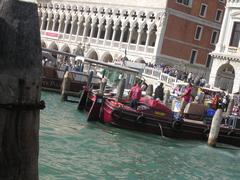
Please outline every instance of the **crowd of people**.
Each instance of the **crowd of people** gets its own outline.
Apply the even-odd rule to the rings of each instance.
[[[179,80],[190,83],[195,84],[202,87],[205,86],[207,82],[204,76],[204,75],[195,74],[191,72],[182,71],[177,69],[177,68],[165,65],[163,63],[156,65],[157,64],[148,63],[147,66],[148,67],[154,68],[160,70],[160,71],[173,77],[175,77]]]

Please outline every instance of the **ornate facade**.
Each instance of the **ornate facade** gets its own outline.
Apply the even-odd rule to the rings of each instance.
[[[157,0],[147,1],[119,0],[118,2],[110,0],[101,0],[100,3],[96,0],[89,0],[88,2],[81,0],[71,0],[66,1],[54,0],[47,3],[39,3],[39,11],[40,25],[42,40],[42,46],[52,49],[73,53],[78,52],[83,49],[85,56],[91,58],[104,61],[111,61],[119,59],[127,52],[127,57],[132,61],[138,61],[143,60],[148,63],[149,62],[158,64],[162,62],[173,66],[177,65],[182,68],[184,63],[185,70],[199,72],[207,74],[208,69],[206,66],[206,56],[214,48],[208,44],[201,43],[201,40],[194,40],[195,30],[198,25],[216,30],[220,30],[220,23],[213,22],[212,19],[200,17],[194,13],[195,10],[200,11],[200,6],[199,1],[191,0],[186,1],[178,0]],[[198,55],[193,62],[190,60],[192,55],[192,49],[197,49]],[[217,5],[218,0],[213,0],[217,3],[210,3],[209,6],[213,4]],[[210,40],[211,32],[205,32],[207,33]],[[188,35],[191,39],[187,38],[182,38]]]
[[[235,93],[239,92],[240,82],[240,54],[239,56],[240,48],[240,0],[228,0],[226,7],[225,13],[221,30],[218,43],[217,43],[215,51],[211,53],[213,57],[213,62],[211,71],[210,76],[210,82],[209,80],[210,85],[215,86],[227,91]]]

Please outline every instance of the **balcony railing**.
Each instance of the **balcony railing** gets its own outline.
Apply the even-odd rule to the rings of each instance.
[[[179,82],[181,81],[176,79],[178,78],[169,75],[165,73],[163,73],[160,69],[156,69],[147,67],[145,67],[143,74],[143,75],[147,75],[148,77],[152,77],[154,79],[160,80],[160,81],[165,83],[169,85],[170,86],[172,86],[175,82]]]

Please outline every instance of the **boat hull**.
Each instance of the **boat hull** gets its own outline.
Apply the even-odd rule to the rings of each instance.
[[[101,118],[104,123],[109,124],[113,126],[126,129],[138,131],[149,133],[156,134],[172,138],[188,139],[197,140],[207,140],[210,129],[210,125],[199,121],[192,120],[176,121],[168,116],[159,117],[151,114],[146,114],[129,109],[125,109],[124,106],[117,104],[116,105],[107,100],[104,101]],[[229,128],[225,127],[221,127],[218,138],[218,142],[229,144],[240,147],[240,129],[235,129],[233,130]]]

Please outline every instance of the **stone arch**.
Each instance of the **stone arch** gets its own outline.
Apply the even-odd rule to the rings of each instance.
[[[216,76],[217,77],[214,84],[215,87],[218,87],[223,90],[229,90],[229,92],[232,92],[235,76],[235,70],[233,66],[234,65],[232,65],[228,63],[224,64],[223,64],[219,66],[217,71]]]
[[[140,63],[146,64],[145,60],[141,57],[138,58],[134,60],[136,61],[133,62]]]
[[[113,62],[113,56],[109,53],[111,52],[106,52],[102,55],[101,60],[104,62]]]
[[[41,47],[43,48],[47,48],[47,47],[46,43],[42,40],[41,41]]]
[[[51,50],[53,50],[58,51],[59,49],[56,43],[54,42],[52,42],[49,46],[48,48]],[[52,56],[56,58],[57,58],[57,54],[56,53],[52,53]]]
[[[61,49],[60,51],[68,53],[71,53],[71,51],[68,45],[66,44],[64,44]]]
[[[87,52],[86,57],[88,58],[98,60],[98,55],[96,51],[94,50],[96,49],[91,49]]]
[[[48,47],[48,49],[53,50],[54,50],[58,51],[59,49],[56,43],[54,42],[52,42]]]

